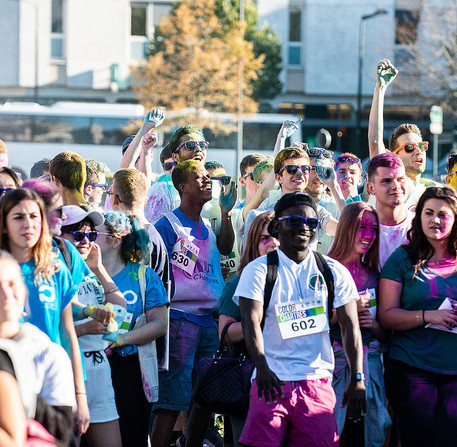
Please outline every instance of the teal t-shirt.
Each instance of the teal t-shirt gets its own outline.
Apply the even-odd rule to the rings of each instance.
[[[371,298],[370,300],[370,307],[375,306],[377,307],[378,288],[379,278],[379,273],[372,273],[364,285],[358,289],[358,293],[361,294],[368,290],[371,290],[375,296],[373,303]],[[365,328],[361,328],[361,330],[363,345],[367,345],[375,339],[375,337],[371,331]],[[331,334],[333,339],[341,343],[342,343],[342,337],[340,325],[337,323],[331,326]]]
[[[124,269],[118,274],[112,277],[113,281],[123,294],[127,304],[126,308],[128,312],[132,314],[132,320],[130,329],[134,328],[134,324],[136,320],[143,312],[143,305],[140,290],[140,286],[138,273],[140,264],[129,261]],[[149,266],[146,270],[145,310],[149,310],[153,308],[169,304],[167,293],[161,279]],[[115,348],[116,352],[123,356],[134,354],[138,351],[136,345],[126,345],[121,347]]]
[[[35,262],[33,259],[25,263],[20,264],[24,280],[28,289],[29,294],[28,299],[30,310],[27,321],[36,326],[48,335],[51,341],[61,345],[61,340],[59,328],[60,325],[61,313],[71,301],[78,291],[78,285],[73,283],[70,272],[64,263],[59,259],[55,260],[58,265],[58,271],[54,273],[52,281],[42,281],[40,285],[35,284],[34,279]]]
[[[227,282],[224,288],[221,296],[220,301],[219,315],[226,315],[231,317],[237,321],[241,321],[240,307],[233,301],[233,297],[237,286],[241,277],[235,275],[231,280]]]
[[[445,278],[438,275],[426,265],[421,268],[413,279],[414,270],[412,266],[406,250],[400,247],[394,251],[385,264],[381,272],[381,277],[403,284],[401,299],[401,308],[407,310],[437,310],[446,297],[457,297],[457,273]],[[394,331],[388,354],[390,358],[401,361],[414,367],[442,374],[457,374],[457,338],[456,334],[434,329],[429,329],[422,326],[417,328],[404,331]]]

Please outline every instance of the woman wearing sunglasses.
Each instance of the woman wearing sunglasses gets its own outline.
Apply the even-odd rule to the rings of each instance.
[[[144,345],[153,341],[165,334],[167,326],[167,315],[168,297],[161,278],[148,266],[145,271],[145,280],[144,307],[140,283],[141,279],[139,262],[144,258],[144,253],[148,248],[148,237],[146,232],[142,229],[138,220],[121,212],[109,212],[104,214],[104,223],[96,227],[99,234],[97,241],[102,253],[104,266],[116,285],[126,298],[127,312],[131,314],[131,318],[128,331],[118,337],[116,344],[112,348],[112,353],[109,358],[117,408],[120,416],[120,427],[123,446],[147,447],[151,404],[145,397],[139,360],[138,345]],[[134,327],[137,319],[145,311],[147,323],[139,328]]]
[[[79,343],[84,355],[84,363],[86,374],[86,389],[91,420],[86,436],[89,445],[97,447],[120,446],[122,445],[113,387],[111,379],[111,369],[104,350],[108,347],[108,342],[102,339],[103,335],[108,334],[107,327],[107,321],[99,318],[100,321],[88,316],[88,310],[84,310],[81,315],[83,318],[75,323]],[[66,217],[65,224],[62,228],[62,237],[74,245],[89,268],[79,285],[78,300],[83,306],[91,306],[109,303],[125,306],[125,299],[107,272],[103,265],[99,246],[95,242],[99,233],[95,230],[96,225],[101,225],[104,221],[103,215],[96,211],[87,212],[77,206],[69,205],[63,207],[63,212]]]
[[[10,168],[6,167],[0,167],[0,197],[10,190],[15,189],[20,187],[22,183],[22,180],[16,172]]]
[[[360,297],[357,303],[359,320],[364,349],[364,371],[367,394],[367,413],[364,419],[364,426],[359,427],[346,417],[346,407],[340,407],[345,389],[350,377],[349,367],[343,347],[340,326],[332,319],[331,333],[335,358],[333,385],[337,399],[335,410],[341,446],[353,447],[374,446],[383,446],[390,421],[386,408],[386,402],[381,354],[382,350],[381,342],[387,342],[388,332],[384,330],[376,320],[376,305],[379,276],[379,222],[377,214],[372,205],[359,201],[347,205],[341,213],[334,241],[328,255],[343,264],[350,272],[356,284]]]
[[[29,294],[30,315],[28,321],[35,325],[48,335],[51,340],[65,347],[70,356],[72,362],[77,406],[75,434],[80,435],[87,430],[90,418],[88,409],[79,347],[73,322],[71,301],[77,297],[78,286],[73,283],[69,271],[58,258],[52,247],[52,239],[48,229],[44,206],[40,197],[32,190],[20,188],[7,192],[0,202],[0,248],[5,249],[19,262]]]

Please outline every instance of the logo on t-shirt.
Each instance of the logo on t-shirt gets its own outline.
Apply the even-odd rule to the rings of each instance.
[[[325,282],[322,276],[318,274],[312,274],[310,278],[309,285],[310,289],[318,291],[322,291],[324,286]]]
[[[133,291],[131,290],[127,290],[123,292],[123,294],[127,304],[132,305],[133,305],[137,302],[138,298],[137,294]]]
[[[55,294],[55,290],[53,286],[45,284],[41,284],[38,290],[38,293],[40,301],[44,303],[54,303],[56,298]]]

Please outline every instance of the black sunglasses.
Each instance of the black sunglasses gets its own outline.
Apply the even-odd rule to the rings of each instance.
[[[339,156],[337,159],[337,163],[343,163],[350,162],[354,164],[358,164],[362,161],[357,157],[349,156]]]
[[[295,175],[298,171],[299,170],[304,174],[309,174],[312,168],[308,165],[285,165],[284,167],[279,170],[278,174],[280,174],[285,170],[290,175]]]
[[[253,172],[245,174],[242,176],[245,180],[248,176],[252,181],[254,181],[254,177]]]
[[[291,215],[289,216],[285,216],[278,218],[278,221],[282,222],[280,221],[288,220],[289,227],[290,226],[294,228],[300,227],[304,223],[309,229],[313,230],[317,228],[319,223],[319,219],[315,218],[308,218],[296,215]]]
[[[213,177],[209,177],[213,180],[217,180],[221,182],[220,183],[224,186],[226,186],[230,185],[231,179],[231,177],[229,176],[215,176]]]
[[[175,162],[164,162],[162,165],[164,171],[167,171],[172,169],[176,164]]]
[[[305,148],[305,150],[310,157],[317,157],[324,156],[322,157],[333,159],[334,155],[335,154],[331,151],[326,149],[314,147],[315,148]]]
[[[72,234],[74,242],[79,242],[83,241],[86,236],[90,242],[94,242],[97,238],[99,233],[100,232],[96,231],[85,232],[81,230],[77,230],[75,231],[71,231],[65,232]]]
[[[190,140],[182,143],[176,148],[175,152],[178,152],[180,148],[184,146],[187,150],[191,151],[196,150],[197,146],[202,150],[206,150],[210,144],[206,141],[198,141]]]
[[[53,212],[57,214],[58,218],[62,219],[62,218],[64,214],[63,210],[63,206],[62,206],[49,210],[49,212]]]

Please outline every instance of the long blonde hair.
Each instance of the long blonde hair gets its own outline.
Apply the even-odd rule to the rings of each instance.
[[[34,280],[37,285],[41,284],[43,280],[52,281],[52,278],[57,268],[55,261],[57,255],[52,248],[52,238],[49,231],[44,204],[42,200],[35,191],[23,188],[19,188],[8,192],[0,201],[0,230],[1,234],[0,243],[0,249],[4,249],[10,251],[6,220],[7,216],[14,207],[23,201],[30,200],[36,203],[39,207],[41,219],[41,233],[38,241],[32,249],[32,256],[35,262],[35,276]]]
[[[380,232],[378,215],[375,209],[370,205],[362,201],[358,201],[347,205],[343,210],[340,216],[334,240],[331,248],[327,255],[337,261],[342,262],[349,257],[354,248],[354,242],[358,232],[362,217],[364,212],[371,212],[376,218],[378,224],[375,241],[366,254],[363,256],[362,263],[368,267],[371,272],[379,272],[379,236]]]

